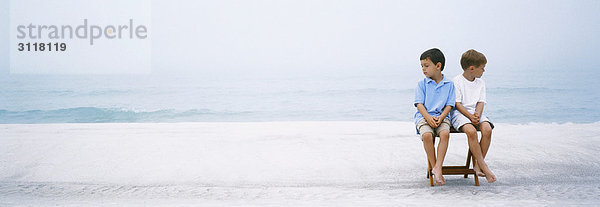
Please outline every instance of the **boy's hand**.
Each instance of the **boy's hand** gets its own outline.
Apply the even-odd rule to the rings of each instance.
[[[433,128],[437,128],[438,127],[436,119],[438,118],[436,117],[430,116],[426,116],[425,119],[429,125]]]
[[[476,113],[473,114],[473,115],[469,117],[473,125],[474,124],[476,126],[478,126],[480,122],[480,115]]]
[[[435,117],[436,125],[439,126],[440,126],[443,121],[444,117]]]

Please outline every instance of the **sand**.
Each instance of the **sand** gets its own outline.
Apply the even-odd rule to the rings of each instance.
[[[600,205],[600,159],[596,156],[600,149],[600,123],[582,124],[542,124],[538,123],[520,124],[496,123],[491,148],[486,159],[490,167],[497,176],[499,181],[490,184],[480,177],[481,186],[475,186],[472,177],[446,175],[447,185],[430,187],[425,176],[427,164],[421,141],[415,134],[414,125],[409,122],[212,122],[208,123],[122,123],[100,124],[0,124],[0,206],[76,206],[87,205],[118,206],[147,206],[380,206],[421,205],[425,203],[436,205]],[[452,134],[445,165],[464,164],[467,151],[466,138],[461,134]]]

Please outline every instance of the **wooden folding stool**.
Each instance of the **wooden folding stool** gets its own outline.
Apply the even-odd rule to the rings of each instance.
[[[466,160],[466,164],[463,166],[442,166],[442,175],[464,175],[464,178],[468,178],[468,175],[472,174],[474,176],[475,186],[479,186],[479,182],[478,177],[475,172],[470,166],[473,159],[472,154],[470,150],[468,150],[468,152]],[[427,161],[428,165],[427,174],[427,178],[428,178],[430,182],[430,186],[434,186],[434,180],[432,174],[432,167],[428,159]],[[463,133],[456,130],[452,127],[450,130],[450,133]],[[435,138],[433,141],[435,147]],[[473,161],[473,167],[475,163]]]

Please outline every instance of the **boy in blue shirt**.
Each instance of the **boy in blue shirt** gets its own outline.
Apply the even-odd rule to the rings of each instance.
[[[436,185],[445,185],[445,180],[442,174],[442,167],[448,145],[450,124],[448,115],[450,111],[455,105],[455,99],[454,84],[442,74],[445,62],[445,58],[442,52],[436,47],[426,51],[420,56],[420,60],[423,73],[426,77],[421,81],[419,81],[415,92],[415,100],[414,104],[418,110],[414,116],[415,123],[417,131],[421,136],[428,160],[432,167],[432,173],[435,179]],[[440,142],[438,145],[437,158],[435,154],[434,140],[436,136],[440,136]]]

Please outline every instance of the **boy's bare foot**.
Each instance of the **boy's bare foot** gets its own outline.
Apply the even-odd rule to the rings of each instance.
[[[490,172],[487,174],[486,173],[486,177],[485,175],[487,181],[489,182],[487,183],[492,183],[496,181],[496,176]]]
[[[485,177],[485,175],[480,169],[477,163],[475,162],[474,166],[474,170],[477,176],[481,177]]]
[[[486,180],[489,182],[487,183],[492,183],[496,181],[496,177],[487,166],[483,166],[485,167],[483,168],[482,169],[485,174]]]
[[[432,169],[432,173],[434,176],[434,180],[435,178],[436,185],[443,185],[445,184],[445,180],[443,176],[442,177],[442,172],[441,168],[434,168]]]

